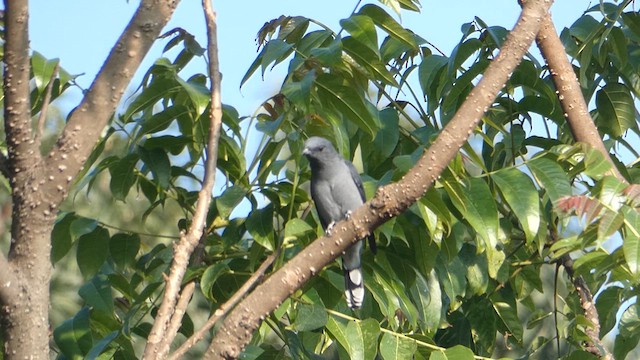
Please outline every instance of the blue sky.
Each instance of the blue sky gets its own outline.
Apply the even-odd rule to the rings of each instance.
[[[223,74],[222,92],[223,102],[236,107],[241,115],[251,115],[281,82],[286,65],[272,73],[265,74],[265,82],[256,75],[239,90],[239,84],[245,72],[256,56],[255,36],[260,27],[266,22],[281,15],[300,15],[314,18],[337,30],[339,20],[349,16],[357,1],[331,0],[317,1],[283,0],[264,1],[213,1],[218,17],[218,31],[221,70]],[[50,58],[60,58],[62,66],[71,74],[84,74],[76,80],[82,87],[87,88],[100,68],[109,51],[135,11],[139,1],[113,0],[30,0],[31,48]],[[478,16],[490,25],[500,25],[510,29],[515,22],[520,10],[516,0],[479,0],[433,1],[423,0],[421,14],[403,12],[401,23],[449,54],[460,38],[460,26]],[[176,27],[181,27],[192,33],[202,45],[206,44],[205,29],[200,0],[182,0],[175,14],[165,31]],[[588,8],[598,1],[573,0],[569,1],[556,1],[552,8],[553,19],[558,29],[568,26]],[[159,41],[148,55],[133,81],[131,89],[137,86],[144,71],[159,57],[166,41]],[[78,102],[81,95],[76,89],[59,104],[65,113],[71,110]],[[205,72],[204,62],[200,60],[186,71]],[[533,54],[538,54],[537,49],[532,49]]]

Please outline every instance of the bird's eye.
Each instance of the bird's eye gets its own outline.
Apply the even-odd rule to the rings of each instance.
[[[322,147],[319,147],[319,151],[324,151],[325,147],[324,146],[320,146]]]

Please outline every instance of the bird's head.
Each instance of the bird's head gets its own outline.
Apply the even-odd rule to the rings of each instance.
[[[311,137],[305,141],[303,153],[308,159],[312,166],[320,165],[326,161],[330,161],[334,159],[339,156],[337,152],[330,141],[324,138],[320,137]]]

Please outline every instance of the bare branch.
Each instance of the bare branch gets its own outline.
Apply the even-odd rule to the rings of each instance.
[[[627,183],[626,179],[621,174],[612,160],[589,113],[587,105],[582,93],[574,71],[568,59],[564,48],[549,15],[543,19],[542,25],[536,39],[537,44],[549,67],[565,116],[575,140],[586,143],[601,152],[612,165],[610,173],[618,178],[621,182]],[[586,317],[594,326],[586,328],[585,332],[591,341],[585,345],[585,349],[595,355],[604,359],[612,359],[612,356],[600,340],[600,322],[591,291],[583,278],[574,274],[573,261],[569,255],[564,255],[559,260],[571,279],[576,290]]]
[[[587,143],[602,153],[605,158],[612,163],[613,167],[610,172],[620,180],[626,182],[626,181],[613,162],[589,113],[588,108],[572,66],[567,58],[565,50],[549,15],[542,20],[542,25],[536,39],[537,44],[550,69],[553,81],[558,92],[560,102],[572,133],[576,141]]]
[[[252,290],[256,284],[260,281],[268,269],[278,256],[280,252],[276,251],[266,258],[264,262],[261,265],[241,287],[236,291],[232,297],[219,307],[203,326],[196,332],[170,356],[169,360],[175,360],[179,359],[198,342],[203,339],[206,334],[217,322],[228,314],[248,292]]]
[[[211,81],[211,105],[209,135],[205,165],[205,174],[202,189],[200,190],[192,223],[187,233],[182,236],[175,248],[174,255],[169,277],[165,289],[162,303],[158,312],[145,349],[144,359],[164,359],[169,351],[170,345],[173,339],[169,339],[166,335],[170,320],[174,312],[182,281],[187,268],[190,256],[203,233],[208,209],[211,201],[212,189],[215,182],[215,176],[217,163],[218,145],[222,115],[222,109],[220,89],[220,78],[218,58],[216,18],[211,5],[207,0],[203,0],[203,7],[207,24],[209,67],[209,74]]]
[[[82,101],[69,118],[55,146],[47,157],[46,182],[40,189],[49,196],[49,201],[54,204],[59,204],[67,194],[71,181],[77,175],[112,116],[125,90],[145,56],[178,5],[179,0],[142,0],[132,19],[112,49],[103,66]]]
[[[46,119],[47,111],[51,96],[53,85],[55,80],[58,75],[59,69],[59,61],[55,66],[52,74],[46,87],[42,105],[38,121],[38,125],[36,133],[34,139],[36,146],[40,146],[40,144],[45,125],[46,125]]]
[[[540,21],[547,13],[552,0],[527,0],[517,24],[504,43],[498,56],[491,64],[478,84],[470,93],[458,111],[414,167],[398,182],[380,188],[373,199],[352,213],[350,218],[337,224],[330,237],[323,237],[316,240],[267,279],[250,294],[232,311],[216,334],[203,359],[229,359],[237,358],[250,339],[262,320],[292,293],[303,285],[330,261],[340,255],[344,250],[392,217],[398,215],[418,200],[430,188],[446,166],[457,154],[477,125],[486,109],[488,109],[530,46],[540,27]]]
[[[5,0],[5,21],[6,25],[4,51],[4,112],[6,139],[8,147],[9,172],[16,177],[15,181],[28,177],[31,169],[39,162],[40,158],[32,141],[30,91],[29,85],[30,73],[28,22],[28,0]]]

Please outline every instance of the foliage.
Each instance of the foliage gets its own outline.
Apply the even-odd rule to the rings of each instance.
[[[337,264],[327,267],[265,320],[246,352],[246,358],[361,358],[474,359],[474,355],[522,357],[585,356],[580,346],[589,324],[567,275],[559,274],[556,283],[548,276],[562,255],[572,254],[576,272],[584,277],[596,297],[602,337],[616,327],[614,354],[621,359],[638,345],[638,305],[633,301],[640,276],[640,223],[637,188],[602,175],[611,165],[586,145],[572,142],[547,68],[531,55],[521,63],[467,145],[423,199],[403,215],[386,223],[377,232],[378,254],[364,254],[366,296],[364,308],[352,314],[343,300],[341,272]],[[508,31],[476,19],[461,26],[461,39],[450,55],[440,53],[425,39],[400,25],[386,9],[367,3],[341,22],[338,32],[308,17],[281,17],[266,24],[258,34],[261,50],[242,81],[288,61],[287,75],[278,94],[264,102],[260,115],[249,121],[225,105],[219,157],[219,191],[209,211],[203,261],[194,261],[185,281],[199,281],[200,296],[212,312],[234,292],[267,255],[282,249],[274,267],[279,267],[322,232],[306,191],[310,170],[301,155],[303,139],[314,134],[332,139],[341,153],[360,165],[369,197],[380,186],[401,178],[452,116],[496,53]],[[206,77],[201,73],[184,80],[180,73],[192,58],[205,54],[192,35],[178,30],[166,44],[167,55],[149,68],[135,98],[117,118],[87,163],[79,187],[90,191],[101,173],[109,173],[112,198],[124,202],[132,191],[149,201],[139,220],[171,202],[183,209],[176,234],[189,223],[201,178],[210,107]],[[148,236],[110,229],[95,220],[70,212],[60,214],[52,235],[54,264],[75,248],[78,267],[85,281],[78,291],[85,307],[53,330],[60,358],[136,358],[136,344],[147,337],[172,255],[171,247]],[[640,14],[627,10],[628,2],[595,6],[561,34],[587,100],[593,105],[592,115],[620,171],[634,184],[640,180],[638,162],[624,166],[623,154],[640,157],[632,142],[638,131],[636,100],[640,92]],[[52,66],[33,66],[34,97],[41,97]],[[387,1],[393,10],[418,11],[417,1]],[[107,141],[117,136],[127,144],[118,152],[105,150]],[[180,330],[185,337],[195,330],[188,312]],[[247,133],[254,125],[262,137],[254,154],[248,145],[258,137]],[[47,60],[35,53],[32,61],[47,65]]]

